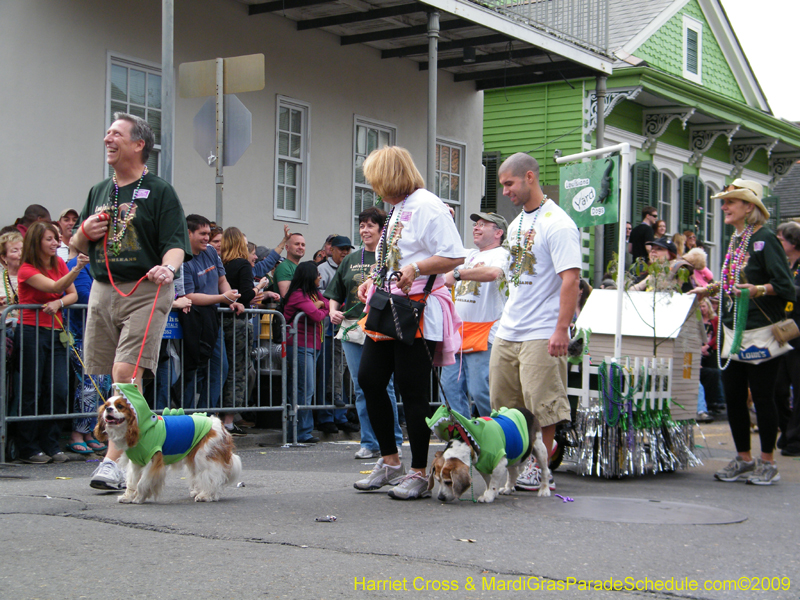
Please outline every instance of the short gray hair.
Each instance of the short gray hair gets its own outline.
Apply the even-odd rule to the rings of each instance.
[[[146,163],[155,144],[155,137],[149,124],[142,118],[128,113],[120,112],[115,112],[113,116],[114,121],[123,120],[130,122],[132,124],[131,133],[131,141],[135,142],[141,140],[145,141],[145,145],[142,151],[142,160]]]
[[[800,250],[800,224],[793,221],[789,221],[779,225],[776,232],[781,235],[786,241],[793,245],[796,249]]]

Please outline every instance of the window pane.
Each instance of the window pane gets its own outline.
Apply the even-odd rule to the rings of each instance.
[[[390,145],[390,134],[387,132],[382,132],[379,132],[379,148],[385,147]]]
[[[120,102],[116,102],[112,101],[110,104],[110,109],[111,107],[109,118],[111,124],[114,119],[113,115],[117,112],[127,112],[127,105]]]
[[[120,100],[124,102],[127,101],[127,69],[117,65],[112,65],[111,70],[111,100]]]
[[[278,138],[278,154],[281,156],[287,156],[289,153],[289,133],[280,132]]]
[[[296,185],[297,165],[287,162],[285,165],[286,172],[285,177],[287,185]]]
[[[369,129],[367,136],[367,154],[368,154],[377,148],[377,131],[373,129]]]
[[[356,183],[361,184],[366,184],[362,166],[365,159],[363,156],[357,156],[355,164],[355,179]]]
[[[282,131],[287,131],[289,128],[289,122],[290,114],[289,108],[281,107],[279,111],[279,129]]]
[[[300,158],[301,154],[301,148],[302,140],[299,135],[291,135],[290,139],[291,145],[291,152],[290,156],[294,158]]]
[[[159,109],[161,108],[161,76],[150,74],[148,74],[148,97],[147,101],[149,107]]]
[[[129,102],[141,105],[145,105],[145,80],[146,76],[145,72],[134,69],[130,69],[129,78],[130,89],[129,90]]]
[[[285,188],[280,184],[277,189],[277,208],[282,210],[285,209]]]
[[[158,162],[160,152],[153,150],[150,154],[146,163],[149,172],[155,175],[159,175]]]
[[[366,141],[367,129],[362,126],[357,126],[356,133],[356,154],[366,155]]]
[[[285,168],[286,164],[285,161],[280,160],[278,164],[278,183],[280,184],[284,184],[285,182]]]
[[[459,200],[459,193],[460,177],[457,175],[450,175],[450,182],[451,190],[450,199],[457,201]]]
[[[442,171],[450,171],[450,148],[446,146],[442,146],[441,151],[441,165],[440,167]]]
[[[442,174],[440,178],[441,192],[439,195],[441,199],[450,199],[450,182],[449,178],[450,176],[446,174]]]
[[[286,188],[286,210],[297,210],[297,190],[294,188]]]
[[[157,110],[148,110],[147,121],[153,131],[155,138],[155,144],[160,146],[161,142],[161,111]]]
[[[298,134],[302,132],[302,115],[301,111],[297,110],[291,110],[291,131]]]
[[[441,170],[441,161],[440,159],[442,148],[441,144],[437,144],[436,143],[434,160],[435,164],[434,166],[436,170]]]
[[[146,110],[144,107],[140,107],[131,105],[128,112],[133,115],[140,117],[145,120],[146,114]]]
[[[460,150],[454,147],[451,151],[451,164],[450,171],[453,173],[461,173],[460,158]]]

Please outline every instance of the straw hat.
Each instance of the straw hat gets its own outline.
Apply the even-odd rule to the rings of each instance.
[[[759,209],[766,219],[770,219],[770,213],[762,202],[763,190],[763,186],[759,183],[754,181],[741,179],[735,179],[731,185],[736,189],[721,192],[712,196],[711,199],[722,199],[726,198],[737,199],[753,204]]]

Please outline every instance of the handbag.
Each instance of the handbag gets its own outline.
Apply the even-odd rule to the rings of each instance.
[[[757,307],[772,325],[770,327],[775,338],[782,347],[790,341],[800,336],[800,330],[794,320],[789,317],[778,322],[773,322],[755,300],[753,300]],[[792,312],[790,310],[786,312]]]
[[[758,364],[784,354],[792,350],[792,346],[785,343],[781,344],[776,338],[773,332],[774,324],[744,331],[739,352],[730,358],[734,360],[750,364]],[[733,330],[722,324],[724,336],[721,352],[721,358],[727,359],[730,355],[731,344],[734,336]]]
[[[354,319],[347,318],[343,319],[335,336],[335,339],[352,343],[359,345],[363,345],[365,341],[366,335],[363,329],[359,325],[359,319]]]
[[[413,345],[417,330],[425,308],[426,300],[432,289],[436,276],[430,275],[424,289],[424,299],[419,301],[398,295],[382,289],[377,289],[369,301],[369,309],[365,324],[366,329],[389,337],[408,345]],[[396,272],[391,276],[399,279],[401,275]]]

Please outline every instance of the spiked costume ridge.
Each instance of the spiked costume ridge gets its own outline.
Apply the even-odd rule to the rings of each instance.
[[[527,451],[530,441],[527,421],[520,411],[504,407],[497,411],[492,411],[491,416],[470,419],[442,404],[431,418],[426,419],[427,424],[440,439],[447,441],[460,438],[462,434],[454,423],[454,419],[470,439],[463,441],[472,447],[478,458],[474,466],[481,473],[491,473],[503,457],[507,457],[509,466],[520,461]]]

